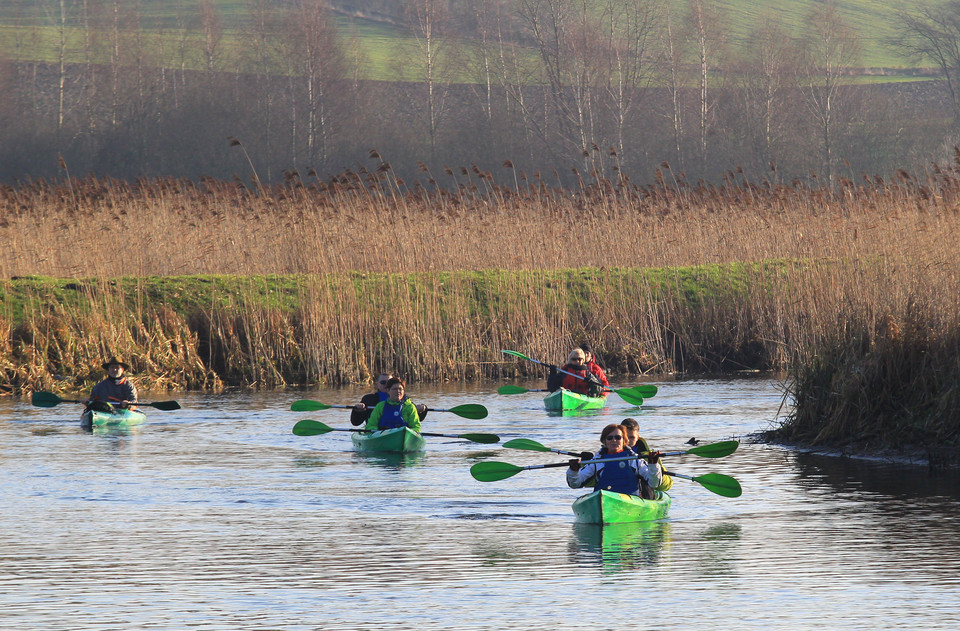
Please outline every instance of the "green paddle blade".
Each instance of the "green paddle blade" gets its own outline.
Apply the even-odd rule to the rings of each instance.
[[[445,411],[451,412],[465,418],[477,420],[482,419],[487,417],[488,413],[487,409],[483,405],[477,404],[463,404],[465,405],[456,406]]]
[[[528,357],[523,354],[516,351],[508,350],[501,350],[501,354],[502,353],[514,356],[523,359],[533,361]]]
[[[40,407],[53,407],[62,402],[62,399],[53,393],[40,391],[42,392],[33,392],[31,400],[32,405]]]
[[[147,405],[159,410],[168,411],[181,409],[181,405],[176,401],[164,401],[162,402],[146,403],[140,405]]]
[[[655,396],[658,392],[658,388],[654,385],[650,384],[641,385],[629,388],[629,389],[637,392],[639,396],[643,397],[648,398]]]
[[[530,390],[522,387],[511,385],[505,385],[498,388],[497,393],[503,395],[520,394],[529,392]]]
[[[506,442],[502,446],[506,448],[525,450],[544,452],[550,452],[551,449],[533,440],[524,438],[518,438]]]
[[[332,408],[330,406],[317,401],[304,399],[296,401],[291,405],[291,410],[299,412],[324,410]]]
[[[715,473],[710,473],[691,478],[693,481],[698,483],[708,490],[721,496],[733,498],[741,496],[742,492],[741,486],[737,480],[729,476]]]
[[[642,405],[644,401],[643,397],[630,389],[620,389],[614,390],[623,400],[633,405],[638,406]]]
[[[502,480],[511,477],[524,470],[522,467],[502,462],[489,461],[487,462],[480,462],[473,465],[470,470],[471,475],[478,481],[488,482]]]
[[[460,434],[459,437],[476,443],[489,444],[498,443],[500,439],[498,435],[483,433],[468,433],[466,434]]]
[[[335,430],[327,425],[321,422],[313,420],[301,420],[295,424],[292,431],[294,435],[303,436],[311,436],[325,434]]]
[[[736,451],[739,445],[739,441],[731,440],[696,447],[686,450],[686,453],[708,458],[718,458],[730,455]]]

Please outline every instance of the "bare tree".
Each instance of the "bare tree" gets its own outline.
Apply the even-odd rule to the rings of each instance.
[[[585,170],[589,170],[595,147],[607,144],[603,137],[603,114],[599,108],[598,100],[606,82],[609,66],[604,65],[605,56],[603,52],[605,24],[609,24],[610,5],[591,2],[587,0],[520,0],[519,13],[533,37],[540,60],[543,79],[547,86],[546,104],[550,106],[537,131],[548,147],[559,148],[559,158],[569,160],[574,154]]]
[[[203,42],[204,66],[208,73],[220,69],[220,61],[222,54],[221,44],[223,36],[223,30],[221,20],[215,3],[211,0],[202,0],[200,4],[201,14],[201,26],[204,38]]]
[[[738,118],[741,122],[742,137],[750,139],[752,156],[760,166],[773,162],[773,147],[780,133],[786,114],[786,96],[789,86],[789,74],[792,70],[791,59],[795,58],[795,48],[792,41],[771,15],[761,19],[760,24],[749,32],[747,39],[749,45],[741,62],[731,68],[737,78],[736,89],[732,91],[736,96]]]
[[[828,183],[833,181],[834,145],[837,122],[835,118],[838,102],[842,95],[843,78],[857,61],[860,53],[859,39],[854,31],[847,25],[833,4],[814,5],[806,18],[802,44],[802,64],[798,80],[805,102],[815,118],[820,134],[822,174]]]
[[[414,34],[419,50],[419,58],[423,65],[423,78],[426,95],[426,119],[430,144],[431,156],[435,155],[437,147],[439,127],[447,111],[447,99],[450,83],[443,75],[442,65],[446,56],[453,52],[447,49],[454,47],[455,39],[448,3],[444,0],[413,0],[409,6],[410,17],[414,27]]]
[[[305,96],[306,118],[306,141],[307,161],[324,163],[329,157],[331,137],[333,129],[330,120],[334,85],[344,78],[344,64],[335,25],[325,0],[304,0],[291,10],[287,17],[286,35],[283,39],[283,56],[290,65],[294,75],[302,80]],[[296,136],[296,120],[292,128]]]
[[[685,167],[684,142],[684,109],[683,86],[685,81],[683,59],[684,54],[683,41],[674,22],[674,17],[669,6],[664,15],[664,26],[660,32],[660,45],[665,63],[662,68],[665,83],[670,96],[673,141],[677,164],[682,171]]]
[[[663,18],[663,8],[660,0],[625,0],[611,4],[611,10],[607,13],[608,21],[605,26],[607,70],[605,74],[607,78],[606,91],[611,104],[610,110],[615,124],[616,149],[621,169],[630,160],[625,137],[629,118],[640,105],[644,91],[653,78],[652,68],[656,67],[660,51],[656,47],[655,39]]]
[[[936,4],[925,2],[910,5],[898,13],[898,34],[891,42],[901,50],[917,59],[934,63],[940,71],[950,97],[954,112],[955,125],[960,126],[960,0],[951,0]]]
[[[706,172],[708,156],[707,138],[709,123],[708,117],[712,106],[708,93],[711,64],[720,65],[719,57],[722,53],[724,35],[721,15],[713,6],[709,5],[703,0],[691,0],[689,7],[689,26],[695,46],[698,71],[698,101],[699,135],[698,150],[701,174]]]

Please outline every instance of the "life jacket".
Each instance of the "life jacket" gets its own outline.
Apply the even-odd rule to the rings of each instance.
[[[640,491],[637,470],[633,467],[634,461],[630,460],[621,460],[613,462],[604,463],[602,468],[598,467],[597,481],[594,490],[605,490],[634,495],[639,495]],[[620,458],[630,455],[630,450],[625,450],[615,454],[603,453],[595,455],[602,460],[612,458]]]
[[[560,386],[565,389],[583,394],[588,394],[589,386],[585,378],[591,373],[585,368],[575,368],[567,364],[562,367],[562,370],[580,376],[578,377],[561,373],[563,376]]]
[[[383,406],[383,411],[377,426],[379,430],[384,430],[408,426],[402,416],[402,412],[405,402],[403,401],[397,404],[387,401]]]

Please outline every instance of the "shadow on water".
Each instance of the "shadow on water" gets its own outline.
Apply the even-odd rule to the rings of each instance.
[[[667,521],[625,523],[601,526],[593,524],[573,524],[574,536],[571,540],[571,562],[602,566],[605,572],[612,573],[640,569],[658,564],[664,551],[671,543],[671,524]]]
[[[942,498],[953,501],[960,500],[960,471],[931,472],[923,465],[881,462],[852,458],[809,453],[796,453],[793,462],[802,485],[828,485],[838,494],[854,493],[861,499],[868,499],[872,495],[894,499],[915,500],[922,498]]]

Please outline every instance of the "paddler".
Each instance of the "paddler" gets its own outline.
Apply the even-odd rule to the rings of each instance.
[[[360,426],[367,422],[374,407],[379,403],[388,399],[389,395],[387,384],[395,375],[387,372],[379,375],[376,382],[377,388],[375,392],[364,395],[351,412],[351,423],[355,426]],[[422,422],[427,413],[427,406],[424,404],[417,404],[418,419]]]
[[[562,366],[561,371],[557,370],[556,366],[550,365],[550,374],[547,380],[547,390],[553,392],[560,388],[595,397],[606,395],[603,388],[609,385],[605,375],[598,376],[591,372],[586,363],[586,353],[579,347],[572,350],[568,357],[567,363]]]
[[[649,445],[645,439],[640,436],[639,424],[637,420],[633,418],[625,418],[620,424],[624,431],[624,436],[625,448],[631,449],[635,453],[640,454],[644,454],[651,451]],[[659,491],[668,491],[672,486],[672,476],[663,473],[661,484],[655,489]]]
[[[602,447],[593,457],[592,462],[582,465],[579,459],[571,459],[565,477],[570,488],[580,488],[594,480],[594,490],[605,490],[644,497],[646,499],[656,499],[654,490],[661,486],[663,479],[663,472],[659,460],[661,451],[651,452],[645,459],[628,457],[636,454],[626,447],[624,427],[617,424],[609,424],[602,431],[600,437]]]
[[[111,407],[128,408],[135,405],[138,400],[137,390],[135,386],[126,375],[126,371],[130,368],[128,364],[124,362],[122,357],[112,356],[101,366],[107,373],[107,377],[93,387],[87,405],[88,409],[93,409],[101,411],[112,411]]]
[[[385,430],[405,426],[417,432],[420,432],[421,424],[417,407],[405,394],[405,383],[397,377],[391,377],[385,385],[388,392],[387,400],[379,402],[372,411],[366,423],[365,429],[372,431]]]
[[[601,384],[610,385],[603,370],[596,361],[596,355],[592,352],[592,347],[588,342],[584,342],[579,345],[585,356],[585,364],[587,368],[597,379]]]

